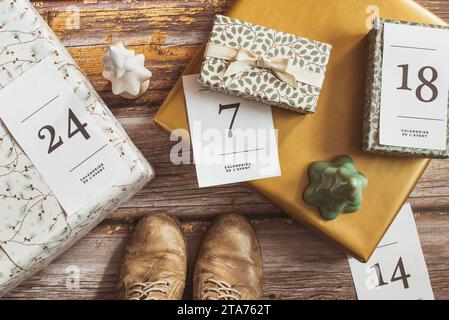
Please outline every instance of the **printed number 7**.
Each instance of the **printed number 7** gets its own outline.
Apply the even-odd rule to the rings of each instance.
[[[219,107],[219,115],[221,115],[222,111],[230,109],[235,109],[235,111],[232,118],[229,129],[229,134],[228,132],[229,137],[233,137],[232,130],[235,120],[237,114],[240,106],[240,103],[235,103],[237,104],[232,104],[224,105],[220,104]]]

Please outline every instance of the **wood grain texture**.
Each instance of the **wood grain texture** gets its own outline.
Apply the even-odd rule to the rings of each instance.
[[[288,219],[253,219],[252,222],[258,235],[262,250],[264,263],[264,297],[268,299],[355,299],[355,294],[346,256],[329,242],[323,240],[311,231]],[[132,224],[120,224],[105,223],[100,226],[52,264],[47,269],[23,284],[20,288],[9,294],[8,298],[39,299],[45,298],[52,299],[111,299],[115,289],[121,256],[128,236],[132,229]],[[448,272],[449,251],[447,250],[449,229],[449,215],[440,216],[438,225],[432,215],[417,214],[416,217],[422,244],[436,297],[441,300],[449,297],[449,281]],[[183,230],[186,236],[190,254],[189,264],[191,273],[197,250],[203,235],[209,224],[205,221],[199,222],[183,222]],[[74,289],[71,283],[73,269],[80,272],[79,290]],[[185,298],[191,298],[191,276],[188,281]]]
[[[231,0],[204,0],[108,1],[86,0],[82,1],[35,1],[35,5],[70,51],[135,143],[154,166],[159,177],[113,214],[101,225],[43,271],[24,283],[5,298],[12,299],[108,299],[114,297],[118,269],[125,242],[136,219],[147,213],[163,211],[177,216],[182,220],[189,246],[191,266],[203,234],[214,216],[229,212],[241,213],[251,218],[260,239],[264,258],[264,297],[271,299],[356,299],[346,255],[329,243],[289,218],[266,199],[244,184],[198,190],[193,165],[174,166],[170,160],[170,150],[173,145],[168,136],[153,124],[152,120],[157,109],[198,48],[207,39],[214,13],[223,13],[232,2]],[[449,300],[449,194],[449,161],[438,160],[432,163],[410,197],[413,207],[436,298]],[[129,101],[112,96],[109,84],[101,77],[103,52],[106,44],[121,41],[146,57],[147,66],[154,74],[150,89],[145,96],[135,101]],[[419,2],[449,22],[449,1],[423,0]],[[77,9],[80,13],[80,29],[67,28],[68,9]],[[80,272],[79,290],[71,289],[72,272]],[[191,283],[189,282],[185,297],[191,297]]]

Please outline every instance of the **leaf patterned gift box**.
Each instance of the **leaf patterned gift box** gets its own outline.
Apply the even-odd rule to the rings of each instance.
[[[69,216],[64,212],[42,177],[0,120],[0,296],[12,289],[25,279],[40,270],[92,229],[112,211],[138,191],[154,177],[154,170],[130,140],[125,132],[77,66],[73,59],[28,0],[0,0],[0,90],[45,58],[50,57],[54,60],[61,74],[85,106],[112,145],[113,145],[130,171],[120,178],[120,183],[110,189],[104,191],[103,196],[74,214]],[[1,107],[7,107],[2,103]]]
[[[291,110],[303,114],[316,113],[317,104],[323,82],[331,51],[331,45],[311,40],[220,15],[217,14],[210,37],[200,75],[200,83],[207,88]]]
[[[368,63],[364,105],[362,146],[363,150],[371,153],[388,154],[393,155],[432,158],[449,158],[449,122],[448,120],[447,150],[433,150],[418,148],[412,148],[381,145],[379,141],[380,127],[380,114],[381,98],[383,57],[384,39],[384,23],[390,23],[412,25],[432,28],[449,29],[449,27],[437,25],[422,24],[416,23],[393,20],[386,20],[378,18],[375,21],[373,29],[369,32],[368,39]]]

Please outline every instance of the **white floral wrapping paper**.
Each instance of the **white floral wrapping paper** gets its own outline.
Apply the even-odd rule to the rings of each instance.
[[[129,167],[129,174],[122,177],[120,183],[112,188],[104,191],[103,196],[71,216],[67,216],[43,179],[8,131],[0,118],[0,297],[25,279],[43,268],[96,226],[108,214],[136,193],[154,177],[154,172],[151,166],[130,140],[121,126],[78,67],[70,55],[28,0],[0,0],[0,90],[45,58],[50,57],[56,62],[58,69],[80,99],[85,102],[86,109],[91,114],[110,142],[119,152],[122,159]],[[4,101],[0,101],[0,107],[6,107]]]

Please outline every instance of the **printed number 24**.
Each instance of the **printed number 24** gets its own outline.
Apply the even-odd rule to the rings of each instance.
[[[70,108],[69,107],[68,124],[68,137],[69,139],[79,133],[83,135],[86,140],[90,140],[90,136],[86,129],[87,123],[82,124]],[[50,135],[50,142],[48,150],[48,154],[50,154],[56,150],[63,145],[63,141],[60,135],[56,142],[56,131],[54,127],[50,125],[46,125],[39,130],[38,136],[41,140],[45,140],[46,136],[44,133],[46,130]],[[72,128],[72,123],[76,128],[74,131]]]

